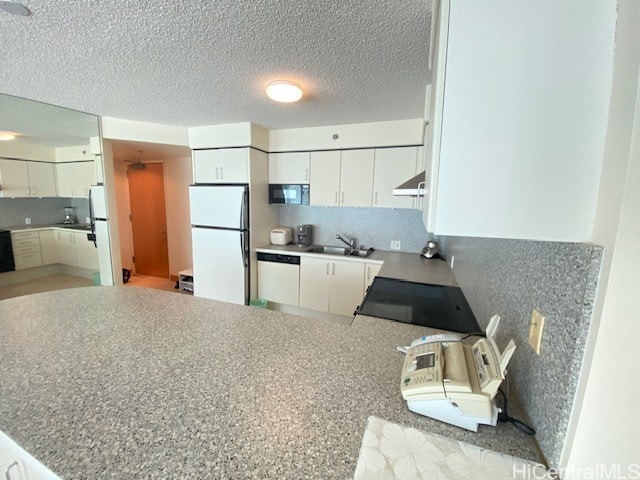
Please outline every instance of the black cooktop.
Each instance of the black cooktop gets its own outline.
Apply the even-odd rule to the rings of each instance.
[[[391,320],[461,333],[479,333],[481,330],[460,288],[448,286],[417,283],[381,277],[375,277],[361,305],[357,308],[356,313]]]

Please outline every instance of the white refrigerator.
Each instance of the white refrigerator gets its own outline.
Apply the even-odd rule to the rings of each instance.
[[[109,238],[108,217],[108,212],[104,185],[92,185],[89,192],[90,208],[90,217],[94,244],[97,248],[101,285],[114,285],[114,280],[111,258],[111,251]]]
[[[249,207],[249,185],[214,185],[198,186],[190,186],[190,205],[192,234],[194,296],[206,298],[238,304],[248,304],[250,291]]]

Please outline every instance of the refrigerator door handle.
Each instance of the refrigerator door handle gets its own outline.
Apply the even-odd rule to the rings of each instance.
[[[248,226],[246,222],[246,211],[248,206],[247,197],[247,191],[246,188],[243,192],[242,196],[242,200],[240,212],[240,227],[238,227],[242,230],[247,230]]]
[[[241,232],[240,233],[240,241],[242,257],[244,267],[247,268],[248,266],[248,258],[246,244],[246,233],[248,233],[243,231]]]

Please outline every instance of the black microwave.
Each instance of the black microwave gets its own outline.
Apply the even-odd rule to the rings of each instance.
[[[309,184],[269,184],[269,204],[292,204],[309,205],[310,193]]]

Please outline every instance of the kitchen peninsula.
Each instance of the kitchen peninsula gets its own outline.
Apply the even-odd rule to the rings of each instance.
[[[399,383],[403,358],[395,346],[406,344],[429,329],[366,317],[356,317],[351,327],[280,313],[140,288],[116,287],[88,287],[20,297],[0,302],[0,338],[4,339],[0,357],[0,429],[62,478],[292,478],[345,479],[353,475],[366,422],[369,415],[528,459],[538,460],[533,440],[508,424],[482,428],[475,434],[410,412],[401,398]]]

